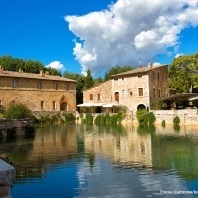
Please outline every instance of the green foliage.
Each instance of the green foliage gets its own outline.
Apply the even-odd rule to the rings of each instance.
[[[83,94],[82,90],[83,92],[84,82],[84,76],[74,73],[70,72],[65,72],[63,75],[63,77],[75,80],[76,82],[76,96],[77,104],[82,104],[83,102]]]
[[[159,100],[155,100],[152,105],[151,109],[156,110],[162,110],[163,108],[163,100],[161,99],[157,99]]]
[[[147,125],[148,122],[147,117],[148,111],[145,109],[141,109],[137,111],[136,112],[136,116],[139,123],[139,125]]]
[[[105,73],[104,81],[105,79],[105,81],[109,80],[111,76],[117,74],[131,70],[133,70],[133,67],[131,66],[125,66],[121,67],[117,65],[118,66],[115,66],[111,68],[110,69],[109,71]]]
[[[147,115],[148,124],[151,125],[153,125],[155,123],[156,119],[156,118],[153,112],[149,112]]]
[[[155,123],[156,119],[156,118],[153,112],[149,112],[145,109],[141,109],[137,111],[136,114],[137,119],[139,123],[139,125],[153,125]]]
[[[176,115],[173,119],[173,123],[175,127],[176,126],[180,124],[180,118],[177,116]]]
[[[75,124],[76,117],[71,113],[65,113],[64,116],[64,123],[69,124]]]
[[[198,88],[198,54],[194,54],[192,55],[184,56],[180,56],[174,59],[174,61],[170,64],[169,69],[169,86],[170,88],[174,88],[180,93],[186,93],[191,92],[191,88]]]
[[[166,125],[166,123],[164,119],[161,123],[162,127],[165,127]]]
[[[154,134],[156,130],[156,127],[153,125],[148,125],[150,126],[146,125],[139,125],[137,129],[137,133],[142,136],[144,136],[150,134]]]
[[[86,77],[84,77],[84,85],[83,89],[85,90],[90,88],[94,86],[94,83],[91,72],[88,68]]]
[[[176,124],[178,125],[173,125],[173,128],[175,132],[179,132],[180,130],[180,125]]]
[[[30,110],[23,104],[17,103],[19,104],[10,104],[6,110],[4,116],[5,118],[10,119],[21,119],[23,118],[32,117],[32,114],[31,110]]]
[[[93,115],[89,113],[87,113],[85,119],[85,123],[89,125],[93,124]]]
[[[52,75],[61,75],[59,71],[53,68],[46,68],[41,62],[37,61],[29,60],[25,60],[17,58],[13,58],[10,56],[4,56],[0,57],[0,65],[3,66],[4,70],[11,71],[19,71],[21,68],[24,72],[31,73],[39,73],[42,69],[43,71],[47,71]]]
[[[109,114],[101,114],[96,117],[94,121],[95,124],[98,125],[103,125],[101,126],[108,125],[115,125],[120,124],[123,118],[124,117],[122,113],[116,113],[118,114],[114,114],[110,116]]]

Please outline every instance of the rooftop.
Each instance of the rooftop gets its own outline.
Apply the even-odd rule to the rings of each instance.
[[[150,64],[146,67],[140,67],[132,70],[117,74],[111,76],[111,78],[122,76],[130,75],[134,74],[145,73],[151,70],[152,70],[162,67],[166,66],[168,65],[153,66]]]
[[[34,79],[51,80],[56,81],[77,82],[74,80],[58,76],[53,75],[49,75],[49,73],[47,72],[43,73],[45,72],[41,71],[40,74],[28,73],[20,71],[19,72],[9,71],[4,71],[1,67],[0,70],[0,77],[8,77],[23,78]]]

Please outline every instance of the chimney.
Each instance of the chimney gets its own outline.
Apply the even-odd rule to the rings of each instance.
[[[148,63],[147,67],[150,69],[151,67],[152,69],[152,63]]]
[[[19,73],[23,73],[23,70],[21,69],[19,69]]]
[[[0,66],[0,73],[3,74],[4,72],[4,70],[2,66]]]
[[[39,74],[40,77],[44,77],[44,73],[42,69]]]
[[[139,68],[140,68],[144,67],[142,65],[142,61],[140,57],[139,60]]]

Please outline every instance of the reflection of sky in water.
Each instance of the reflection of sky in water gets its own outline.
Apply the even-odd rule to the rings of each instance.
[[[141,136],[131,128],[127,129],[127,133],[111,133],[111,131],[97,133],[96,127],[93,134],[91,127],[88,134],[86,130],[81,138],[81,144],[79,148],[77,145],[77,135],[75,128],[70,127],[66,134],[64,129],[57,131],[54,130],[40,133],[44,138],[44,143],[38,134],[35,139],[27,157],[29,163],[33,162],[33,166],[38,164],[39,155],[42,155],[43,161],[44,173],[42,177],[36,177],[21,179],[14,183],[11,193],[13,198],[44,198],[59,197],[63,198],[78,197],[82,198],[93,197],[103,198],[104,197],[112,198],[116,197],[127,198],[152,197],[159,196],[160,190],[167,191],[181,191],[198,190],[198,183],[196,171],[198,144],[191,141],[192,137],[196,137],[195,128],[192,128],[190,134],[185,131],[182,127],[180,132],[176,134],[173,133],[174,137],[170,136],[171,127],[167,127],[167,131],[163,128],[157,128],[155,133],[152,137],[149,133],[141,133]],[[173,197],[186,197],[186,195],[171,195]],[[170,197],[170,195],[163,195],[163,197]],[[176,137],[181,135],[182,138]],[[190,178],[190,180],[184,177]],[[166,136],[161,135],[166,134]]]
[[[139,170],[134,168],[128,169],[119,169],[115,167],[112,167],[111,163],[108,162],[100,158],[96,158],[95,165],[91,174],[89,167],[83,164],[83,168],[79,166],[78,172],[78,176],[82,182],[84,179],[84,186],[80,186],[83,188],[79,188],[79,194],[77,197],[85,198],[90,197],[95,197],[99,198],[104,197],[109,197],[113,198],[119,197],[128,198],[135,197],[133,198],[151,197],[160,195],[160,190],[167,191],[178,191],[180,190],[185,191],[194,190],[198,190],[197,181],[195,181],[194,185],[190,182],[185,182],[180,178],[173,172],[153,172],[153,170]],[[170,195],[163,194],[163,197],[169,197]],[[170,197],[177,197],[179,195],[174,194]],[[179,197],[183,197],[180,193]],[[189,194],[188,197],[192,197]]]
[[[14,184],[11,191],[12,198],[57,198],[61,197],[70,198],[75,197],[77,192],[72,189],[74,189],[78,187],[77,173],[77,168],[75,163],[65,163],[57,166],[45,173],[43,178],[29,179],[27,184],[25,179],[21,181],[20,180],[20,184]]]

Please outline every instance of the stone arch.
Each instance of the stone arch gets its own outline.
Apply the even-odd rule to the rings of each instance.
[[[137,106],[137,110],[146,109],[146,106],[144,104],[140,104]]]
[[[67,98],[63,95],[60,100],[60,111],[67,111],[68,109],[68,105]]]

